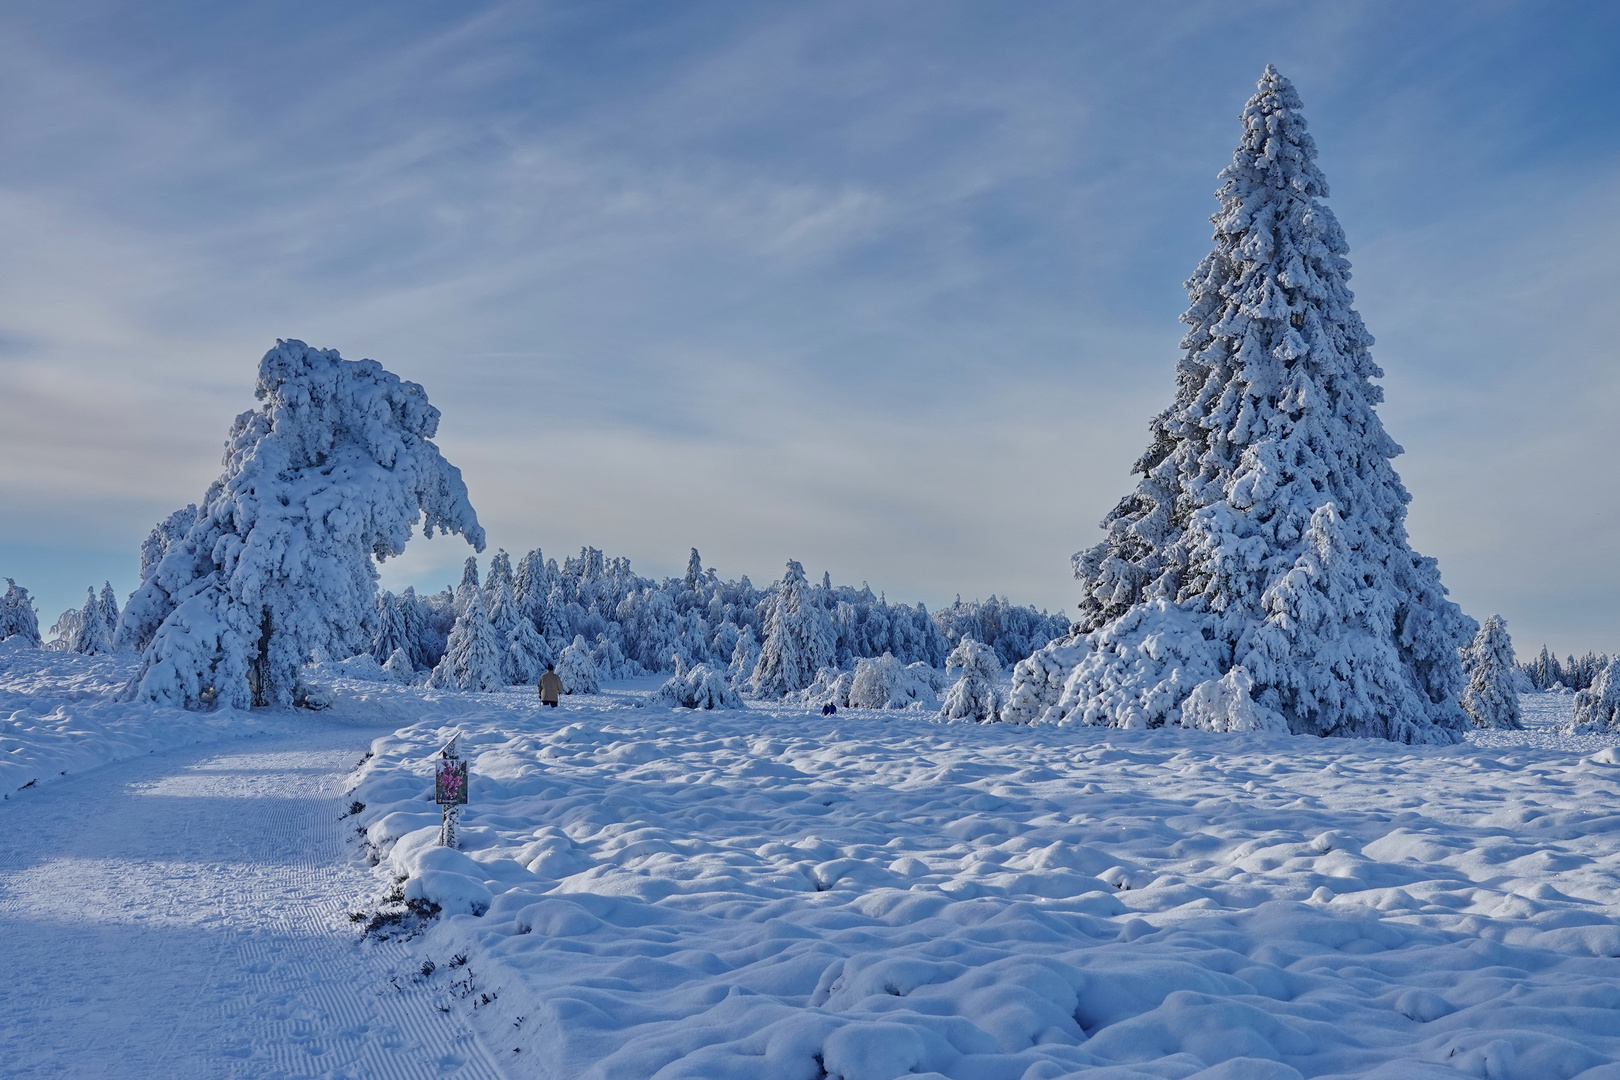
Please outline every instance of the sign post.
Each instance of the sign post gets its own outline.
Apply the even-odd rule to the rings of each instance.
[[[439,845],[454,848],[458,846],[458,829],[461,806],[468,803],[468,763],[461,758],[459,748],[459,730],[440,752],[435,765],[435,801],[442,806],[442,821]]]

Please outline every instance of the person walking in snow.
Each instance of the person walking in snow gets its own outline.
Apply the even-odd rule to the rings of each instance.
[[[545,673],[541,676],[538,685],[538,691],[542,704],[554,708],[558,706],[560,694],[563,690],[563,684],[561,678],[554,672],[554,665],[547,664]]]

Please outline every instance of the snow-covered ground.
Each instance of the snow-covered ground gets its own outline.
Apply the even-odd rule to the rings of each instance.
[[[1526,695],[1527,733],[1480,733],[1451,749],[1311,738],[937,724],[915,713],[766,708],[710,713],[656,707],[652,678],[541,710],[527,690],[481,695],[339,680],[329,713],[188,714],[111,702],[130,661],[18,650],[0,657],[9,769],[66,765],[0,804],[0,929],[11,971],[0,983],[0,1072],[23,1076],[644,1077],[1051,1079],[1057,1077],[1620,1077],[1620,760],[1613,737],[1560,735],[1569,695]],[[429,756],[458,728],[474,777],[459,852],[437,848]],[[446,910],[414,939],[364,939],[347,915],[388,895],[432,898]],[[384,857],[374,870],[364,863],[357,824]]]
[[[0,802],[0,933],[6,972],[0,983],[0,1077],[208,1080],[298,1077],[493,1080],[500,1076],[461,1017],[440,1011],[436,996],[411,978],[413,961],[396,942],[363,942],[348,918],[348,904],[372,879],[344,811],[344,785],[369,734],[307,718],[297,735],[257,735],[228,745],[140,756]]]
[[[1568,714],[1569,696],[1527,696],[1531,732],[1482,734],[1460,748],[1414,748],[1371,741],[932,724],[912,714],[844,713],[825,719],[800,708],[708,713],[644,707],[645,691],[621,689],[540,712],[523,693],[469,697],[458,724],[429,720],[377,741],[356,794],[370,839],[388,853],[378,873],[447,908],[414,945],[452,983],[446,960],[464,955],[480,1008],[461,1007],[512,1076],[887,1080],[902,1075],[1042,1080],[1088,1069],[1087,1077],[1616,1077],[1620,1058],[1620,763],[1610,738],[1570,738],[1548,730]],[[473,774],[460,854],[436,848],[429,757],[458,726]]]
[[[8,800],[20,790],[46,785],[108,763],[175,747],[215,742],[277,727],[280,718],[223,710],[207,713],[113,700],[116,693],[135,674],[139,657],[133,651],[95,657],[29,647],[16,637],[0,643],[0,792]]]

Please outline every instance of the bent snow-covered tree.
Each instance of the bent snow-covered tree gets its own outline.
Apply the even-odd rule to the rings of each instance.
[[[1199,726],[1227,726],[1206,716],[1213,707],[1242,727],[1415,742],[1453,742],[1469,724],[1456,699],[1463,683],[1457,653],[1477,628],[1446,596],[1435,562],[1412,551],[1404,524],[1409,496],[1390,462],[1402,450],[1386,433],[1374,408],[1383,400],[1369,335],[1352,305],[1347,241],[1324,200],[1328,191],[1293,86],[1269,65],[1242,114],[1243,138],[1221,178],[1213,248],[1186,285],[1191,298],[1174,402],[1151,422],[1152,444],[1133,469],[1142,480],[1105,520],[1106,539],[1073,558],[1083,597],[1076,632],[1019,663],[1006,719],[1150,728],[1184,723],[1183,705],[1202,686]],[[1255,708],[1227,700],[1241,688]]]
[[[949,688],[938,717],[944,720],[970,720],[978,722],[993,722],[997,717],[999,702],[995,684],[1001,674],[1001,666],[994,649],[969,637],[962,637],[948,658],[947,669],[960,669],[960,678]]]
[[[1522,729],[1521,709],[1515,683],[1517,674],[1511,640],[1504,622],[1498,614],[1487,619],[1462,657],[1463,670],[1467,682],[1460,699],[1461,705],[1477,727],[1488,729]]]
[[[260,362],[256,395],[265,404],[236,418],[227,443],[224,473],[210,488],[183,535],[172,540],[125,610],[156,625],[144,649],[134,691],[137,698],[194,708],[212,701],[236,707],[295,702],[299,668],[317,648],[341,658],[369,649],[377,632],[377,561],[401,552],[419,521],[425,534],[458,532],[480,551],[485,540],[458,469],[446,462],[432,441],[440,417],[420,385],[401,380],[373,360],[350,361],[291,339],[279,342]]]

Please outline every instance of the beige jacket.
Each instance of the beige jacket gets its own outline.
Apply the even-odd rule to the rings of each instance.
[[[541,676],[538,686],[540,698],[543,702],[557,702],[563,690],[563,682],[555,672],[548,671]]]

